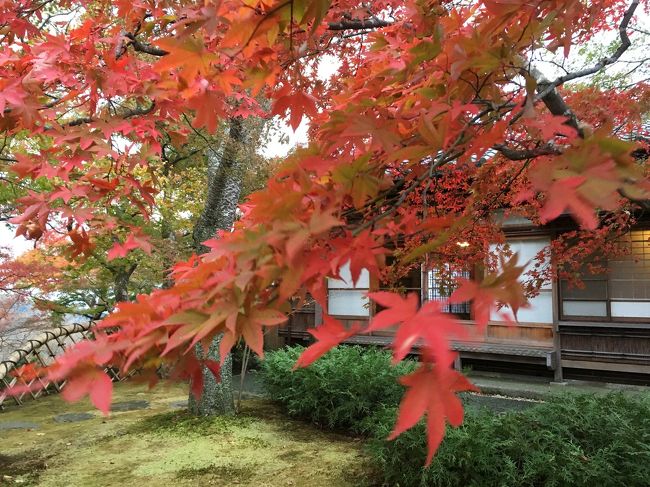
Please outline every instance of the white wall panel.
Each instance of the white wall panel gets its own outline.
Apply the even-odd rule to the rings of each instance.
[[[328,297],[328,311],[330,315],[349,316],[369,316],[369,300],[365,295],[368,290],[330,290]]]
[[[611,316],[614,317],[637,318],[650,318],[650,302],[637,302],[615,301],[611,301]]]
[[[563,314],[565,318],[570,319],[571,316],[586,317],[606,317],[607,313],[606,302],[602,301],[563,301]]]
[[[369,274],[366,269],[362,269],[356,285],[352,281],[349,262],[341,268],[340,273],[342,279],[328,279],[328,312],[330,315],[347,316],[369,316],[369,300],[366,295],[369,287]]]
[[[529,300],[530,307],[520,309],[517,316],[519,322],[538,323],[553,323],[554,319],[553,308],[553,283],[548,279],[542,286],[539,295]],[[535,268],[535,256],[550,244],[550,239],[547,237],[538,237],[527,239],[509,239],[508,242],[511,251],[518,254],[518,264],[521,265],[529,261],[523,273]],[[491,314],[490,319],[494,321],[503,321],[499,314],[503,312],[507,314],[511,314],[509,307],[503,307],[500,312],[494,311]],[[495,244],[490,247],[491,252],[496,252],[498,249]]]

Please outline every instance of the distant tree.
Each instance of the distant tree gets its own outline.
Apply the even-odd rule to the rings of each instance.
[[[51,284],[56,278],[56,270],[51,266],[27,258],[16,259],[7,248],[0,248],[0,357],[4,357],[8,353],[23,343],[26,338],[37,331],[41,331],[50,327],[47,313],[34,306],[33,300],[37,282],[45,289],[50,288]]]

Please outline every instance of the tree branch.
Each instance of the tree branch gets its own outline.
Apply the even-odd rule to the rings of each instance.
[[[389,26],[393,25],[394,21],[386,21],[374,17],[369,19],[345,19],[339,22],[332,22],[328,23],[328,30],[333,31],[358,30],[370,30]],[[123,34],[123,37],[130,40],[125,44],[119,43],[116,49],[116,58],[122,57],[127,47],[130,46],[136,51],[159,57],[169,54],[169,52],[138,40],[135,34],[128,32]]]
[[[553,81],[548,80],[536,67],[522,67],[520,71],[529,73],[537,82],[537,94],[532,102],[542,101],[553,115],[567,117],[566,125],[575,129],[580,137],[584,137],[584,132],[575,114],[557,91],[557,87],[569,81],[597,73],[605,67],[618,61],[625,51],[632,45],[627,32],[628,26],[639,4],[639,0],[632,0],[619,25],[619,36],[621,40],[621,44],[613,55],[602,59],[592,67],[560,76]],[[523,114],[523,110],[514,120],[518,120]]]
[[[146,43],[139,41],[133,33],[127,33],[123,35],[131,41],[127,44],[134,48],[134,50],[155,56],[161,57],[169,54],[169,52]]]
[[[558,155],[562,153],[558,147],[548,144],[532,149],[518,150],[510,148],[502,144],[498,144],[492,147],[501,153],[506,158],[513,161],[519,161],[526,160],[545,155]]]
[[[552,114],[556,116],[563,116],[568,118],[565,124],[575,129],[578,133],[580,137],[584,137],[584,133],[575,114],[567,104],[554,86],[537,68],[531,67],[529,71],[530,75],[537,81],[537,93],[535,100],[541,100]],[[522,111],[516,118],[521,117],[524,112]],[[545,94],[541,96],[544,92]]]
[[[564,75],[559,77],[552,82],[547,83],[544,89],[540,91],[537,96],[537,100],[541,100],[550,95],[553,90],[559,86],[569,81],[594,74],[606,67],[618,61],[631,45],[630,39],[627,33],[627,29],[632,18],[639,4],[639,0],[633,0],[624,15],[618,30],[621,44],[611,56],[603,58],[592,67]]]
[[[650,211],[650,199],[646,199],[638,198],[628,194],[623,188],[619,188],[618,192],[621,196],[631,202],[636,204],[640,207],[646,211]]]
[[[374,18],[359,20],[346,19],[339,22],[330,22],[328,25],[328,30],[334,31],[355,30],[363,30],[387,27],[393,25],[393,21],[387,21],[372,17]]]
[[[137,116],[145,115],[153,111],[155,107],[155,102],[152,102],[149,107],[137,107],[133,109],[128,110],[121,114],[121,118],[127,119],[132,117]],[[70,127],[79,126],[87,123],[91,123],[94,119],[91,117],[81,117],[65,124],[65,125]]]

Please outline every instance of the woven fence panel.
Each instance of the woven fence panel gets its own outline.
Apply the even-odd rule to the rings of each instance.
[[[5,360],[0,363],[0,410],[4,409],[9,402],[20,406],[27,399],[35,399],[44,394],[50,394],[60,392],[65,385],[65,381],[57,382],[38,377],[26,379],[17,374],[22,366],[32,364],[39,366],[47,366],[54,362],[56,357],[75,344],[84,339],[92,339],[92,324],[81,324],[76,323],[65,325],[48,330],[28,340]],[[8,395],[6,390],[17,384],[23,384],[29,386],[37,386],[34,391],[27,392],[17,395]],[[114,382],[122,380],[117,370],[107,366],[106,371]]]

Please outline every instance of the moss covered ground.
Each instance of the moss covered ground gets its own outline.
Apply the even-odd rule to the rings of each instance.
[[[46,397],[0,412],[0,425],[20,422],[38,425],[33,429],[0,429],[0,485],[69,486],[172,486],[234,485],[264,487],[286,486],[335,487],[369,485],[368,471],[359,440],[350,437],[321,431],[305,423],[286,419],[274,405],[263,399],[243,400],[241,413],[234,417],[201,418],[193,417],[177,405],[186,399],[187,386],[179,385],[159,387],[150,392],[141,384],[117,384],[114,402],[147,401],[150,405],[146,409],[116,412],[105,418],[86,401],[70,405],[57,396]],[[54,417],[69,413],[93,413],[93,418],[77,422],[55,422]]]

